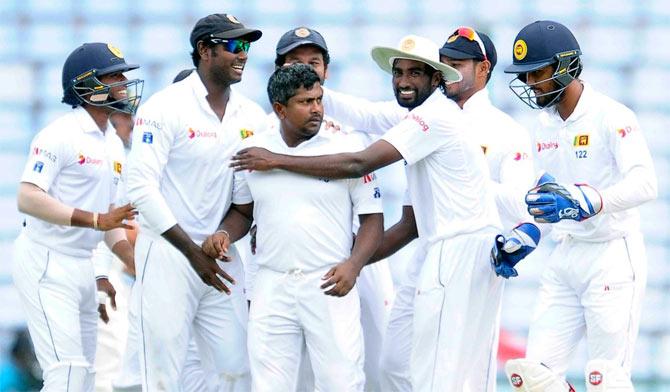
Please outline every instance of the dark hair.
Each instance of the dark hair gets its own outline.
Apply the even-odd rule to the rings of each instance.
[[[275,63],[276,67],[280,67],[284,65],[285,63],[286,56],[293,50],[299,47],[305,46],[309,46],[313,47],[317,49],[321,52],[323,57],[324,65],[328,65],[330,61],[330,57],[328,51],[325,50],[316,45],[310,44],[305,44],[297,47],[293,49],[287,53],[282,55],[277,55],[275,59]]]
[[[276,69],[269,79],[267,90],[269,100],[272,105],[276,102],[286,105],[291,97],[295,96],[298,89],[302,87],[309,90],[313,87],[315,83],[320,82],[319,76],[310,65],[302,64],[293,64],[282,67]]]
[[[195,47],[191,53],[191,58],[195,68],[198,68],[201,58],[198,51],[198,48],[197,41]],[[212,48],[217,45],[208,40],[202,40],[205,46],[209,48]]]

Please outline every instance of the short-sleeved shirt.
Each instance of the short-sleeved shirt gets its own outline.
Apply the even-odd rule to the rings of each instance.
[[[311,271],[335,265],[350,256],[352,245],[352,220],[355,215],[382,213],[382,195],[374,173],[370,173],[362,178],[338,180],[314,177],[280,170],[237,172],[233,200],[234,204],[247,204],[254,201],[254,218],[257,223],[257,248],[255,258],[259,266],[283,272],[295,269]],[[279,132],[266,132],[248,140],[244,145],[262,147],[276,153],[303,156],[313,156],[361,150],[362,146],[350,143],[351,138],[335,138],[319,134],[293,148],[287,146]]]
[[[473,233],[486,228],[494,228],[500,231],[500,221],[489,181],[489,172],[486,160],[478,141],[467,128],[467,122],[459,106],[437,89],[425,102],[408,113],[406,118],[387,132],[382,138],[395,147],[403,157],[407,165],[406,171],[409,191],[415,215],[419,237],[423,238],[429,243],[463,234]]]
[[[559,183],[585,183],[599,190],[603,190],[621,181],[628,172],[635,167],[640,167],[653,173],[653,163],[645,140],[635,115],[629,108],[596,91],[589,85],[584,82],[584,88],[580,98],[572,114],[564,122],[555,108],[545,109],[539,116],[539,122],[534,132],[534,149],[536,166],[554,176]],[[639,231],[639,215],[636,207],[622,211],[609,213],[602,213],[582,222],[563,220],[553,225],[553,234],[559,236],[567,234],[584,241],[604,241],[625,236],[626,234]]]
[[[216,229],[231,203],[233,182],[233,170],[229,167],[231,156],[240,149],[240,142],[252,134],[264,124],[266,115],[259,106],[232,89],[223,118],[220,120],[211,108],[206,98],[208,93],[196,71],[181,82],[173,84],[153,95],[138,111],[134,128],[132,149],[128,159],[128,196],[140,213],[140,222],[143,227],[159,235],[178,223],[194,241],[201,242]]]
[[[20,182],[35,184],[54,198],[66,205],[86,211],[102,213],[107,212],[116,199],[117,188],[125,162],[123,144],[110,123],[104,134],[85,110],[79,107],[54,121],[36,135],[31,144],[30,153]],[[62,253],[77,257],[91,257],[93,250],[102,239],[102,233],[89,228],[84,228],[56,225],[31,216],[26,216],[25,234],[34,241]]]

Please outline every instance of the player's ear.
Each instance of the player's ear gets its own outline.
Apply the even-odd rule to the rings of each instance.
[[[324,84],[325,80],[327,80],[329,76],[328,65],[329,64],[325,64],[324,67],[324,82],[323,80],[322,85]]]
[[[476,63],[475,67],[478,74],[479,75],[485,79],[487,78],[491,68],[491,63],[487,60],[483,60],[485,61],[480,61]]]
[[[443,82],[443,76],[442,72],[438,71],[437,71],[433,73],[431,79],[431,86],[434,88],[436,88],[440,86]]]
[[[201,59],[209,59],[209,48],[205,43],[203,40],[197,42],[197,46],[196,50],[197,50],[199,54]]]
[[[278,102],[274,102],[272,105],[273,110],[279,119],[282,120],[286,117],[286,106]]]

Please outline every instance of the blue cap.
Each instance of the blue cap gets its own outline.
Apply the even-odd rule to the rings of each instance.
[[[313,45],[328,53],[328,49],[325,41],[322,35],[318,31],[305,27],[300,27],[288,31],[282,35],[276,47],[276,56],[282,56],[296,48],[303,45]]]
[[[524,27],[516,36],[513,48],[513,63],[504,70],[505,73],[524,73],[540,69],[551,64],[555,63],[560,59],[567,56],[578,56],[582,54],[578,43],[574,36],[568,28],[557,22],[544,20],[534,22]]]

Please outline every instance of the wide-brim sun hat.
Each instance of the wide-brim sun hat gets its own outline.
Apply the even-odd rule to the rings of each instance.
[[[381,69],[389,73],[392,73],[393,62],[397,59],[405,59],[418,61],[427,64],[436,70],[441,71],[446,82],[451,83],[462,81],[462,76],[460,72],[452,67],[439,61],[439,46],[430,40],[426,38],[414,35],[409,35],[402,38],[399,43],[397,48],[385,47],[373,47],[371,51],[371,55],[373,59]]]

